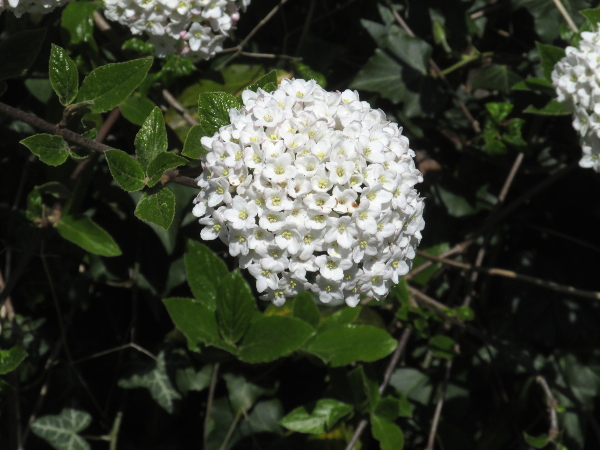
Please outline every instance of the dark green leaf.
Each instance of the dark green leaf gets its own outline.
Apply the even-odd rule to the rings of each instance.
[[[49,165],[57,166],[65,162],[69,155],[68,144],[62,137],[48,134],[37,134],[24,139],[20,143],[24,145],[34,154],[38,156],[41,161]]]
[[[7,350],[0,350],[0,375],[4,375],[16,369],[21,363],[28,355],[28,354],[22,347],[18,346],[14,346]]]
[[[32,432],[49,443],[53,447],[57,450],[89,450],[90,446],[78,433],[86,429],[90,424],[92,420],[91,415],[86,412],[68,408],[62,410],[60,414],[56,415],[47,415],[39,418],[31,424],[31,428]]]
[[[392,26],[390,30],[386,35],[383,41],[386,47],[407,64],[423,74],[428,73],[429,61],[432,49],[428,43],[417,37],[410,37],[404,30],[397,26]]]
[[[182,154],[183,155],[191,159],[200,159],[201,155],[207,153],[201,143],[201,138],[205,136],[211,136],[215,133],[210,133],[204,126],[200,125],[196,125],[191,128],[186,137]]]
[[[402,450],[404,447],[404,438],[402,430],[396,425],[376,415],[372,414],[371,417],[371,428],[373,437],[379,441],[381,450]]]
[[[213,136],[222,126],[230,125],[229,111],[231,108],[240,109],[243,105],[240,99],[224,92],[215,92],[200,94],[198,102],[198,108],[200,120],[200,124],[206,133],[206,136]]]
[[[173,193],[165,187],[153,193],[145,192],[139,202],[134,212],[135,216],[144,221],[157,225],[166,230],[169,228],[173,220],[175,212],[175,197]]]
[[[160,108],[155,107],[145,120],[135,139],[136,154],[139,162],[144,171],[148,173],[150,163],[161,153],[166,152],[168,143],[167,142],[166,130],[163,116]]]
[[[318,328],[320,332],[324,330],[332,327],[336,327],[342,325],[348,325],[354,323],[358,317],[362,309],[361,305],[356,307],[346,307],[325,318],[320,322]]]
[[[241,339],[248,328],[253,314],[256,309],[254,297],[250,287],[241,274],[238,269],[224,277],[218,286],[216,300],[216,315],[220,333],[224,341],[230,344],[234,344]]]
[[[544,91],[550,94],[554,95],[554,88],[551,82],[545,79],[531,77],[519,82],[512,86],[511,90],[517,90],[528,91],[532,90],[539,91]]]
[[[53,88],[59,98],[60,103],[65,106],[71,103],[75,98],[77,94],[79,81],[77,68],[74,62],[68,55],[66,51],[60,47],[52,44],[51,53],[49,63],[49,77]]]
[[[303,433],[316,434],[323,433],[332,429],[337,422],[343,418],[349,416],[353,411],[352,406],[334,399],[325,398],[320,400],[315,404],[299,407],[293,410],[280,421],[281,425],[290,430]]]
[[[358,361],[364,361],[369,362],[378,360],[387,356],[396,349],[397,343],[386,331],[379,328],[367,325],[345,325],[328,328],[318,334],[304,347],[307,352],[317,355],[324,361],[335,367],[349,364]]]
[[[544,435],[541,435],[536,437],[526,434],[528,433],[522,433],[524,434],[524,438],[527,444],[537,449],[541,449],[547,446],[549,442],[548,436]]]
[[[550,45],[543,44],[539,42],[536,42],[536,46],[540,55],[541,62],[540,63],[542,70],[544,76],[547,81],[551,82],[551,74],[557,62],[565,56],[565,49],[563,48]]]
[[[119,247],[110,235],[101,227],[88,217],[83,215],[68,215],[61,217],[60,221],[56,224],[56,228],[59,234],[64,238],[91,253],[108,257],[121,255],[121,251]]]
[[[120,110],[123,116],[128,120],[134,124],[140,126],[144,123],[145,120],[156,106],[151,100],[144,96],[139,95],[139,93],[135,93],[120,104]]]
[[[190,240],[187,244],[187,250],[184,257],[184,260],[188,283],[196,299],[213,311],[216,309],[216,303],[217,289],[220,283],[228,273],[227,267],[221,258],[216,255],[205,245],[196,241]]]
[[[95,2],[82,2],[78,1],[67,4],[62,13],[61,23],[61,27],[65,36],[65,41],[72,45],[83,43],[87,43],[93,50],[97,51],[97,46],[93,38],[94,26],[93,14],[101,5]]]
[[[184,158],[173,153],[164,152],[157,155],[152,161],[147,168],[148,186],[152,187],[159,181],[164,173],[168,170],[173,169],[179,166],[187,164],[188,161]]]
[[[79,91],[77,98],[77,102],[84,102],[88,101],[92,102],[90,108],[92,113],[101,113],[112,109],[127,98],[131,93],[144,79],[152,63],[152,58],[144,58],[126,62],[109,64],[94,69],[84,80]]]
[[[364,412],[371,412],[373,409],[380,401],[379,387],[376,381],[371,378],[366,374],[363,366],[360,365],[349,373],[348,373],[347,378],[350,385],[354,404]]]
[[[126,153],[120,150],[112,149],[105,152],[104,154],[108,163],[110,172],[121,188],[127,191],[132,192],[140,190],[145,186],[145,180],[143,170],[139,163]]]
[[[462,306],[458,308],[457,307],[456,313],[457,311],[457,317],[462,321],[470,321],[474,319],[475,315],[473,310],[467,306]]]
[[[288,317],[276,316],[268,316],[259,319],[251,324],[242,341],[240,346],[239,359],[246,362],[253,363],[268,362],[287,355],[302,347],[305,343],[314,333],[312,327],[303,321],[298,319]]]
[[[595,25],[599,23],[600,23],[600,9],[597,8],[593,9],[588,9],[580,11],[578,12],[593,24]]]
[[[242,376],[238,376],[231,374],[224,374],[223,377],[227,385],[228,397],[233,410],[237,413],[245,413],[251,409],[252,407],[261,396],[267,394],[273,394],[274,390],[267,389],[249,382]]]
[[[192,367],[187,367],[176,370],[175,380],[177,388],[180,392],[185,394],[191,391],[200,392],[209,387],[214,367],[211,365],[204,365],[201,370],[197,371]]]
[[[274,84],[277,86],[278,83],[276,71],[272,71],[261,77],[256,81],[245,88],[245,90],[250,90],[256,92],[261,87],[264,91],[268,84]],[[271,92],[268,89],[267,92]]]
[[[310,293],[303,291],[297,295],[293,302],[293,317],[300,319],[310,324],[315,329],[319,323],[320,317],[320,312],[315,302]]]
[[[302,78],[308,80],[315,80],[321,87],[325,88],[327,83],[326,77],[323,74],[312,69],[306,64],[299,61],[294,61],[294,68],[299,78]]]
[[[180,298],[170,298],[162,300],[175,326],[184,334],[188,341],[188,345],[191,350],[195,350],[199,344],[204,344],[211,345],[220,341],[215,313],[206,306],[192,299]]]
[[[422,404],[429,404],[433,390],[433,387],[427,375],[416,369],[409,367],[403,367],[394,372],[390,380],[390,385],[396,389],[401,394],[407,395],[409,399],[416,401]]]
[[[369,59],[367,63],[358,73],[350,85],[350,88],[380,93],[383,97],[388,99],[395,103],[400,102],[404,97],[404,92],[403,68],[400,64],[381,49],[376,49],[374,55]]]
[[[435,263],[430,266],[417,274],[410,280],[415,283],[422,286],[429,282],[431,278],[437,271],[440,267],[440,263]],[[435,256],[439,256],[446,251],[448,251],[450,247],[448,243],[444,243],[439,245],[422,250],[427,253],[431,254]],[[413,270],[418,267],[428,262],[424,257],[416,256],[413,262]]]
[[[559,102],[555,99],[552,99],[547,105],[539,109],[531,105],[526,108],[523,112],[532,114],[550,116],[558,116],[571,115],[571,111],[566,107],[564,103]]]
[[[400,414],[400,400],[392,396],[387,396],[387,397],[380,399],[374,408],[373,413],[382,419],[390,422],[394,422],[398,418]]]
[[[0,80],[19,76],[33,64],[38,54],[46,34],[46,28],[40,28],[42,29],[28,30],[18,32],[0,42],[0,60],[2,63],[0,66]]]
[[[513,85],[521,81],[521,77],[514,72],[506,65],[491,65],[485,69],[472,80],[472,88],[475,89],[481,88],[482,89],[497,90],[505,93],[509,92]]]
[[[434,355],[443,358],[448,359],[452,359],[455,354],[454,348],[455,344],[454,340],[447,336],[441,335],[437,335],[430,338],[429,342],[429,346],[433,354]]]

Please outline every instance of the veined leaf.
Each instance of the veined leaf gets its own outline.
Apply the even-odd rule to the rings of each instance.
[[[65,162],[69,155],[69,148],[68,143],[60,136],[41,133],[31,136],[19,142],[24,145],[33,153],[39,157],[41,161],[49,165],[57,166]]]
[[[135,146],[139,164],[147,173],[150,163],[160,154],[166,152],[167,148],[167,138],[165,125],[163,116],[160,108],[155,107],[145,120],[135,139]]]
[[[0,350],[0,375],[3,375],[16,369],[21,363],[28,355],[26,351],[22,347],[18,346],[14,346],[7,350]]]
[[[173,153],[164,152],[159,154],[152,160],[147,169],[147,174],[148,180],[147,184],[151,187],[158,183],[163,175],[168,170],[173,169],[179,166],[187,164],[188,161],[184,158]]]
[[[58,233],[64,238],[91,253],[108,257],[121,255],[121,251],[119,247],[110,235],[90,218],[83,215],[67,215],[61,217],[56,226]]]
[[[224,277],[217,289],[216,304],[216,316],[220,333],[224,341],[232,345],[241,339],[248,328],[253,314],[256,311],[255,300],[249,285],[242,276],[238,269]]]
[[[222,127],[230,124],[229,111],[232,108],[240,109],[243,105],[241,99],[223,92],[214,92],[199,95],[198,106],[199,110],[200,122],[207,136],[211,136]]]
[[[173,193],[165,187],[156,192],[152,193],[145,192],[139,202],[134,212],[135,216],[144,221],[156,224],[167,231],[173,220],[175,212],[175,197]]]
[[[79,85],[78,72],[77,68],[74,62],[68,55],[66,51],[60,47],[52,44],[51,53],[49,63],[49,76],[52,87],[58,96],[61,104],[66,106],[74,100],[77,94]]]
[[[110,172],[121,188],[127,191],[132,192],[140,190],[145,186],[144,173],[142,168],[139,163],[126,153],[120,150],[114,149],[106,151],[104,154],[108,163]]]
[[[188,283],[196,299],[207,307],[212,310],[216,310],[216,302],[217,290],[219,283],[228,275],[228,269],[224,262],[205,245],[196,241],[190,240],[187,244],[187,249],[184,258],[184,262]]]
[[[60,414],[56,415],[47,415],[39,418],[31,424],[31,429],[34,434],[45,440],[57,450],[90,450],[90,445],[78,433],[86,429],[90,424],[92,420],[91,415],[86,412],[73,409],[67,408],[62,410]]]

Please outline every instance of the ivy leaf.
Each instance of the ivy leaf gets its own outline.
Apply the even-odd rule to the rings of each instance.
[[[354,89],[364,90],[372,92],[376,92],[395,103],[401,102],[404,97],[404,86],[403,67],[394,59],[381,49],[376,49],[374,55],[369,59],[367,63],[358,73],[352,82],[350,87]]]
[[[281,419],[279,423],[287,429],[303,433],[316,434],[324,433],[332,429],[338,421],[350,415],[354,411],[352,406],[334,399],[325,398],[318,400],[316,404],[298,407]]]
[[[192,350],[196,350],[199,344],[204,344],[211,345],[219,342],[220,338],[215,313],[205,305],[192,299],[182,298],[170,298],[162,300],[174,324],[185,336],[188,341],[188,347]]]
[[[74,62],[68,55],[66,51],[60,47],[52,44],[49,65],[49,78],[53,88],[59,98],[60,103],[65,106],[71,103],[75,98],[77,94],[79,81],[77,68]]]
[[[543,44],[539,42],[536,42],[536,46],[540,55],[541,62],[540,63],[544,77],[547,81],[551,82],[551,74],[557,62],[565,56],[565,49],[551,45]]]
[[[547,116],[558,116],[571,115],[571,111],[566,107],[564,103],[559,102],[555,99],[552,99],[548,104],[541,108],[537,108],[531,105],[524,109],[523,112],[526,113]]]
[[[69,155],[69,144],[60,136],[45,134],[42,133],[31,136],[19,142],[24,145],[34,154],[38,156],[41,161],[49,165],[57,166],[65,162]]]
[[[47,415],[39,418],[31,424],[31,428],[32,432],[49,443],[53,447],[58,450],[89,450],[90,446],[78,433],[86,429],[90,424],[92,419],[91,415],[86,412],[68,408],[64,408],[59,415]]]
[[[77,97],[77,102],[91,102],[90,109],[92,113],[101,113],[112,109],[127,98],[131,93],[144,79],[152,63],[153,58],[144,58],[121,63],[113,63],[102,66],[95,69],[84,79]]]
[[[16,369],[21,363],[28,355],[26,351],[22,347],[18,346],[14,346],[7,350],[0,350],[0,375],[4,375]]]
[[[2,63],[0,66],[0,80],[19,76],[33,64],[38,54],[46,34],[46,28],[28,30],[18,32],[0,42],[0,60]]]
[[[150,99],[137,93],[135,93],[120,104],[121,115],[134,124],[140,126],[143,124],[146,119],[156,106]]]
[[[111,174],[121,188],[128,192],[132,192],[140,190],[145,186],[144,172],[140,164],[129,155],[121,150],[112,149],[106,151],[104,154],[108,163]]]
[[[184,158],[173,153],[166,153],[161,153],[156,156],[149,165],[147,169],[147,175],[148,179],[147,183],[149,187],[154,186],[162,177],[166,171],[188,163],[187,160]]]
[[[157,225],[166,230],[169,228],[173,220],[175,212],[175,197],[173,193],[165,187],[155,192],[151,193],[145,192],[139,202],[134,212],[135,216],[144,221]]]
[[[142,168],[147,172],[150,164],[159,154],[166,152],[168,144],[164,119],[160,108],[155,107],[145,120],[135,139],[135,148],[138,161]]]
[[[109,233],[107,232],[90,218],[84,215],[68,215],[62,216],[56,224],[56,228],[59,234],[65,239],[91,253],[107,257],[118,256],[122,253],[119,247]]]
[[[424,75],[428,73],[429,61],[432,49],[428,43],[419,38],[410,36],[398,26],[392,26],[390,30],[383,39],[384,45],[398,57],[411,67],[417,70]]]
[[[201,125],[194,125],[189,131],[185,140],[184,147],[181,154],[191,159],[200,159],[202,154],[207,153],[201,143],[201,137],[208,136],[212,137],[214,133],[212,135],[205,127]]]
[[[250,363],[268,362],[284,356],[288,355],[302,347],[305,343],[314,333],[312,327],[303,321],[289,317],[277,316],[266,316],[252,322],[241,343],[238,355],[240,360]]]
[[[199,96],[198,104],[200,121],[200,125],[202,126],[206,136],[213,136],[222,126],[230,125],[229,109],[233,108],[238,109],[243,106],[242,100],[224,92],[214,92],[212,93],[204,93]]]
[[[187,244],[187,249],[184,258],[185,267],[188,283],[195,298],[208,308],[214,311],[216,308],[217,289],[220,282],[228,275],[228,270],[223,260],[216,255],[205,245],[196,241],[190,240]]]
[[[253,83],[247,86],[244,90],[250,90],[256,92],[260,88],[269,92],[273,92],[269,89],[273,83],[277,87],[278,82],[277,75],[276,71],[274,70],[261,77]]]
[[[342,325],[328,328],[318,334],[305,346],[305,350],[319,357],[325,362],[334,367],[346,365],[358,361],[372,362],[388,356],[397,347],[397,342],[385,331],[377,327],[366,325]]]
[[[251,289],[242,276],[238,269],[224,277],[217,289],[216,304],[216,316],[220,334],[226,343],[233,344],[240,340],[248,328],[253,314],[256,310],[254,298]]]
[[[274,394],[275,390],[265,389],[265,388],[249,382],[242,376],[238,376],[228,373],[230,374],[224,374],[223,377],[227,385],[228,397],[233,410],[233,411],[247,413],[261,396],[267,394]]]
[[[371,413],[371,428],[373,437],[379,441],[381,450],[402,450],[404,447],[404,438],[402,430],[397,425]]]
[[[510,91],[511,87],[522,80],[521,77],[514,72],[506,65],[491,65],[485,69],[472,80],[472,88],[477,89],[479,88],[500,91],[506,93]]]

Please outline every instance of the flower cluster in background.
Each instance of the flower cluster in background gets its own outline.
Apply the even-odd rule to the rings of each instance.
[[[586,168],[593,168],[596,172],[600,172],[600,31],[580,33],[582,38],[579,44],[579,48],[568,46],[566,50],[566,56],[556,64],[552,73],[552,78],[557,94],[558,101],[564,102],[573,112],[573,126],[580,134],[583,153],[580,165]]]
[[[239,9],[244,10],[251,0],[104,0],[104,9],[106,18],[128,26],[133,34],[140,34],[144,33],[149,36],[149,41],[155,45],[157,56],[165,56],[170,53],[176,53],[191,57],[209,59],[222,49],[222,44],[239,19]]]
[[[219,238],[228,245],[230,254],[239,258],[240,268],[247,268],[256,279],[256,286],[262,297],[279,305],[302,289],[315,291],[322,302],[346,303],[355,307],[362,295],[380,299],[409,271],[423,228],[423,201],[414,186],[423,179],[415,166],[408,140],[395,123],[388,121],[383,111],[371,109],[367,102],[360,102],[357,91],[327,92],[313,81],[284,79],[274,92],[245,90],[242,95],[244,105],[240,110],[230,109],[230,123],[212,137],[203,137],[202,144],[208,153],[202,157],[203,174],[197,180],[202,190],[195,200],[194,214],[202,225],[201,238],[207,240]]]
[[[0,15],[4,10],[13,12],[18,19],[21,15],[26,13],[39,14],[46,14],[51,12],[56,8],[65,5],[69,0],[0,0]]]

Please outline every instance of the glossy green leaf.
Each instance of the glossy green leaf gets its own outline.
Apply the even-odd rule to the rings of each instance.
[[[335,367],[349,364],[358,361],[372,362],[388,356],[396,347],[398,342],[385,331],[379,328],[367,325],[344,325],[329,328],[319,333],[304,347],[306,351],[320,357],[325,362]]]
[[[0,42],[0,61],[3,61],[0,65],[0,80],[19,76],[33,64],[39,52],[46,35],[46,28],[39,29],[20,31],[8,37]]]
[[[191,128],[186,137],[182,154],[183,155],[191,159],[200,159],[201,155],[207,153],[201,143],[201,137],[208,136],[212,137],[214,133],[212,135],[205,127],[201,125],[196,125]]]
[[[546,447],[550,441],[549,440],[547,435],[533,436],[530,435],[526,433],[523,433],[524,437],[526,443],[536,449],[542,449]]]
[[[187,164],[188,161],[184,158],[173,153],[164,152],[157,155],[152,161],[147,168],[148,186],[152,187],[158,182],[166,171]]]
[[[129,121],[136,125],[141,126],[156,106],[153,101],[148,98],[137,93],[135,93],[120,104],[120,108],[121,114]]]
[[[217,289],[221,281],[227,276],[228,272],[227,267],[221,258],[220,258],[205,245],[197,241],[189,240],[187,244],[187,249],[184,257],[184,261],[188,284],[189,284],[193,294],[197,300],[212,310],[216,310],[216,303]]]
[[[551,74],[557,62],[565,56],[565,49],[563,48],[550,45],[543,44],[539,42],[536,42],[536,46],[540,55],[540,63],[544,77],[547,81],[551,82]]]
[[[372,414],[370,418],[371,426],[372,436],[379,441],[380,447],[381,450],[402,450],[404,447],[404,436],[402,430],[398,426],[391,422],[387,421],[387,420],[376,415]]]
[[[78,433],[86,429],[90,424],[92,420],[91,415],[86,412],[69,408],[65,408],[57,415],[48,415],[40,417],[31,424],[31,429],[34,434],[48,442],[55,450],[90,450],[90,445]]]
[[[135,139],[135,145],[138,161],[145,172],[148,172],[150,163],[161,153],[166,152],[168,144],[164,119],[160,108],[155,107],[145,120]]]
[[[258,88],[262,88],[263,90],[267,89],[267,92],[272,92],[268,88],[268,86],[274,84],[276,87],[278,83],[276,71],[272,71],[261,77],[256,81],[245,88],[245,90],[250,90],[256,92]]]
[[[145,186],[145,179],[143,170],[139,163],[133,159],[130,155],[120,150],[112,149],[105,152],[104,154],[108,163],[110,172],[121,188],[129,192],[132,192],[140,190]]]
[[[256,309],[254,297],[250,287],[241,274],[238,269],[224,277],[217,288],[216,305],[216,315],[219,331],[224,341],[230,344],[234,344],[241,339],[248,328],[252,317]]]
[[[77,102],[92,102],[90,108],[92,113],[101,113],[112,109],[127,98],[132,92],[143,80],[152,64],[152,58],[144,58],[125,62],[108,64],[94,69],[83,81],[77,97]]]
[[[0,375],[4,375],[16,369],[21,363],[28,355],[28,354],[22,347],[18,346],[14,346],[7,350],[0,350]]]
[[[509,92],[512,86],[521,81],[521,77],[518,75],[506,65],[492,65],[482,70],[472,81],[472,89],[484,89],[501,91],[505,93]]]
[[[309,292],[303,291],[296,296],[293,302],[293,317],[300,319],[310,324],[315,329],[319,323],[320,317],[320,313],[318,308]]]
[[[211,136],[222,127],[230,124],[229,111],[231,108],[240,109],[243,105],[240,99],[224,92],[214,92],[210,93],[200,94],[198,102],[198,108],[200,120],[200,124],[206,133],[206,136]]]
[[[175,197],[173,193],[165,187],[153,193],[145,192],[139,202],[134,212],[135,216],[144,221],[157,225],[166,230],[169,228],[173,220],[175,212]]]
[[[66,51],[60,47],[52,44],[49,65],[49,77],[53,88],[59,98],[60,103],[65,106],[71,103],[77,95],[79,83],[77,67],[72,59],[68,55]]]
[[[429,341],[429,346],[433,354],[434,355],[443,358],[447,359],[451,359],[455,356],[455,351],[454,349],[456,344],[454,340],[447,336],[443,335],[436,335],[431,337]]]
[[[332,429],[338,421],[350,415],[353,411],[353,407],[350,405],[331,398],[319,399],[316,404],[313,404],[296,408],[279,421],[281,425],[290,430],[303,433],[314,434],[323,433]]]
[[[298,319],[280,316],[267,316],[252,322],[240,345],[239,359],[246,362],[253,363],[268,362],[284,356],[288,355],[302,347],[306,342],[314,333],[312,327],[303,321]]]
[[[83,215],[67,215],[61,217],[56,224],[56,228],[59,234],[65,239],[77,245],[87,251],[94,254],[107,257],[118,256],[122,253],[119,247],[111,236],[101,227],[90,218]]]
[[[547,116],[563,116],[572,114],[570,110],[566,107],[564,103],[559,102],[555,99],[552,99],[548,104],[541,108],[537,108],[531,105],[524,109],[523,112],[526,113]]]
[[[220,341],[215,313],[206,306],[192,299],[182,298],[170,298],[162,300],[175,326],[184,334],[188,341],[188,345],[191,350],[195,350],[199,344],[205,344],[210,345]]]
[[[38,156],[41,161],[49,165],[57,166],[65,162],[69,155],[68,144],[61,136],[46,134],[37,134],[26,138],[19,142],[24,145],[34,154]]]
[[[96,10],[102,6],[98,3],[94,2],[82,2],[78,1],[67,4],[62,11],[61,26],[65,40],[69,45],[73,45],[85,43],[89,45],[94,51],[97,51],[97,46],[94,40],[93,34],[94,30],[94,20],[93,15]]]

